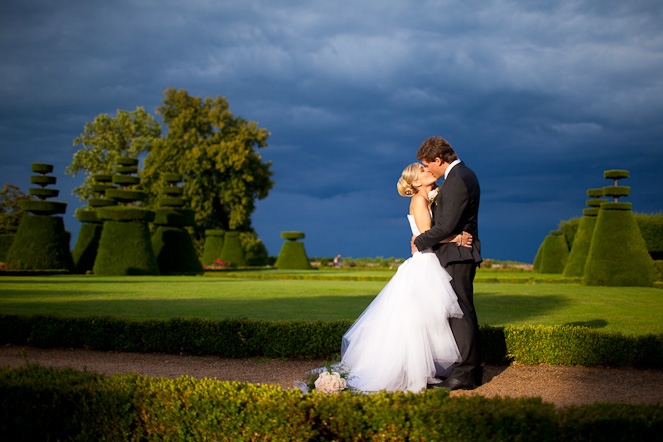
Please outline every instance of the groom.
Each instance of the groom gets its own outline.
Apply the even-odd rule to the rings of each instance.
[[[481,384],[482,373],[478,323],[473,301],[473,282],[477,266],[481,261],[477,222],[480,196],[480,186],[474,173],[460,161],[450,145],[443,137],[430,137],[422,143],[417,153],[417,159],[423,163],[437,180],[444,176],[444,180],[432,207],[433,217],[432,228],[412,240],[419,251],[432,247],[442,265],[452,277],[451,284],[455,291],[463,314],[463,318],[450,318],[449,323],[460,352],[461,361],[454,364],[449,375],[442,383],[429,385],[434,388],[445,388],[450,390],[465,389],[472,389]],[[453,234],[461,233],[467,230],[473,237],[472,247],[460,247],[453,243],[440,244],[440,241]]]

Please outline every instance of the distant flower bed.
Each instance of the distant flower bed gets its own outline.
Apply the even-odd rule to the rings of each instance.
[[[228,268],[232,265],[231,264],[230,262],[224,262],[219,259],[216,259],[212,264],[203,266],[203,268],[207,270],[222,269]]]

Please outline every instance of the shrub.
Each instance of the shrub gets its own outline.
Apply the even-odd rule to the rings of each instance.
[[[30,189],[31,193],[36,194],[40,200],[24,199],[20,201],[21,210],[32,213],[22,217],[15,237],[5,257],[7,262],[24,270],[43,270],[64,269],[69,271],[73,270],[73,262],[69,246],[70,234],[65,231],[63,219],[52,215],[65,213],[67,203],[45,200],[59,193],[59,191],[43,188],[56,182],[56,177],[44,176],[45,173],[50,173],[53,169],[52,165],[37,163],[32,163],[32,171],[42,175],[31,176],[31,182],[40,186],[42,188]]]
[[[282,232],[281,234],[282,238],[287,240],[283,244],[275,264],[275,267],[281,269],[310,269],[311,267],[310,262],[306,254],[303,242],[296,241],[299,239],[303,239],[305,236],[304,232]]]
[[[457,441],[480,440],[504,441],[611,440],[657,440],[663,427],[663,405],[598,404],[554,410],[554,404],[544,403],[538,398],[488,398],[477,396],[450,398],[448,392],[436,390],[417,394],[396,392],[367,395],[344,392],[337,395],[303,394],[297,389],[285,390],[277,386],[226,382],[207,379],[198,380],[183,376],[177,379],[151,378],[131,374],[110,376],[30,365],[19,369],[0,369],[0,393],[4,399],[0,403],[0,432],[11,440],[104,440],[108,441],[217,440],[325,440],[348,441],[383,440],[446,440]]]
[[[72,256],[74,264],[74,272],[82,274],[93,270],[102,231],[102,223],[82,223],[76,244],[72,252]]]
[[[96,209],[98,217],[103,221],[103,228],[93,269],[94,273],[100,275],[138,275],[145,274],[150,275],[159,274],[159,269],[151,242],[149,228],[147,223],[154,220],[155,212],[143,208],[131,206],[101,206]],[[137,171],[138,159],[118,156],[115,163],[120,166],[121,174],[112,176],[112,181],[123,186],[133,185],[139,182],[139,178],[129,175]],[[107,198],[126,203],[145,200],[145,192],[127,189],[106,188],[105,193]],[[108,177],[102,176],[95,178],[107,181]]]
[[[220,229],[210,229],[205,231],[205,237],[203,257],[201,261],[203,266],[208,266],[213,264],[221,255],[223,248],[225,231]]]
[[[184,208],[185,203],[183,198],[177,196],[183,194],[183,189],[176,184],[183,178],[178,174],[165,174],[166,186],[162,187],[159,203],[161,207],[156,210],[154,223],[157,227],[152,237],[152,245],[161,274],[175,274],[198,273],[202,272],[202,266],[200,262],[192,239],[185,227],[195,225],[195,214],[193,210]]]
[[[635,218],[642,236],[645,241],[647,249],[653,259],[658,260],[663,259],[663,213],[656,214],[635,214]]]
[[[569,252],[565,237],[561,231],[551,231],[549,235],[544,240],[541,253],[541,263],[538,271],[541,273],[563,273],[567,261]]]
[[[153,251],[149,229],[147,224],[142,222],[125,222],[108,220],[104,222],[98,250],[93,269],[94,273],[100,275],[154,275],[159,274],[159,268]]]
[[[225,232],[223,247],[221,254],[218,258],[222,261],[230,264],[234,267],[240,267],[246,265],[245,255],[239,237],[239,232],[233,231]]]
[[[629,203],[604,203],[599,211],[584,272],[584,282],[589,285],[626,286],[652,286],[655,279],[653,262],[647,251],[644,240],[641,235]]]
[[[573,247],[570,252],[563,272],[563,276],[568,277],[579,277],[583,276],[586,263],[596,222],[596,215],[592,216],[583,216],[580,220],[578,230],[575,236]]]
[[[564,220],[559,223],[558,229],[562,231],[563,236],[567,244],[567,249],[572,250],[576,234],[578,230],[580,222],[580,218],[575,217],[568,220]]]

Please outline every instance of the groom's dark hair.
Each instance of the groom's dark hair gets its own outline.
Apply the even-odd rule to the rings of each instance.
[[[417,153],[417,160],[429,162],[434,162],[436,158],[440,158],[443,162],[450,163],[454,161],[458,158],[448,141],[440,136],[435,136],[427,139],[422,143]]]

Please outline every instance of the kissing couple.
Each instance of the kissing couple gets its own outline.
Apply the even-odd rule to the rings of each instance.
[[[449,143],[440,136],[424,140],[417,153],[418,162],[407,166],[397,184],[399,195],[410,198],[408,218],[412,233],[412,256],[403,263],[388,283],[343,336],[340,367],[348,373],[348,387],[360,391],[420,391],[426,388],[472,389],[481,384],[482,372],[478,323],[473,301],[473,282],[476,270],[481,261],[477,222],[480,196],[480,187],[474,172],[460,161]],[[435,182],[444,177],[440,188]]]

